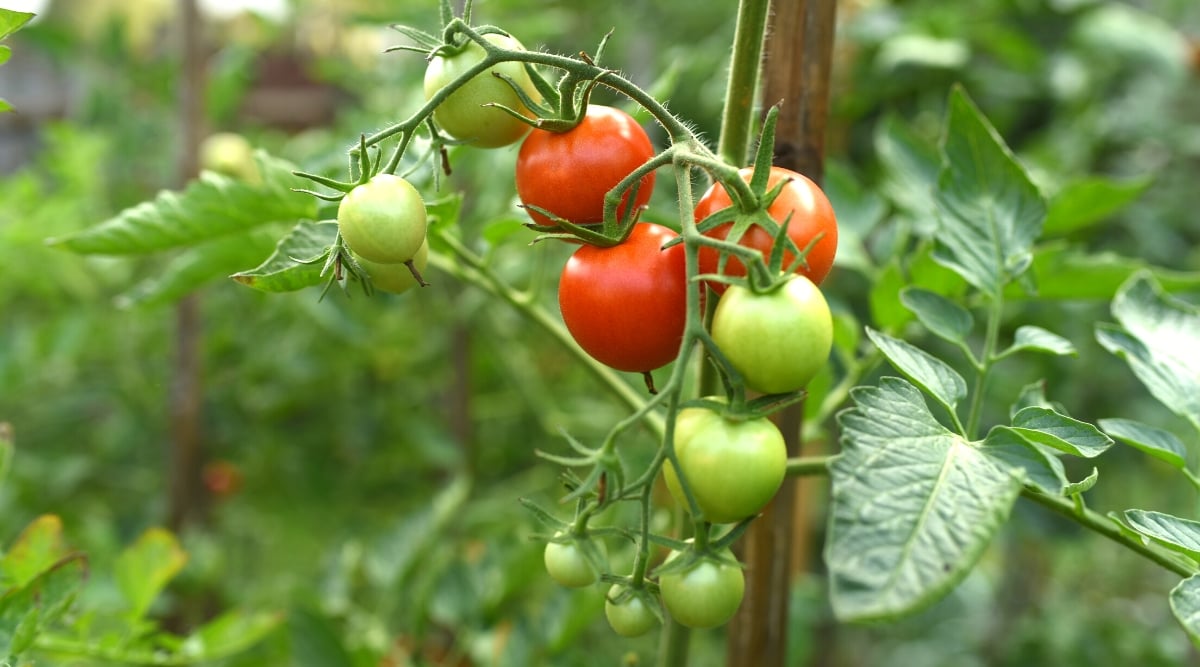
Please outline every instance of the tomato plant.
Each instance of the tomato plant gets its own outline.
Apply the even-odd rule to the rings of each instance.
[[[581,246],[567,261],[560,278],[558,297],[563,320],[572,336],[589,355],[612,368],[633,372],[647,372],[661,367],[673,360],[678,352],[686,322],[687,279],[683,246],[677,245],[664,250],[661,246],[677,236],[671,229],[652,223],[637,223],[624,242],[612,247]]]
[[[725,560],[733,560],[733,554],[727,550],[718,557],[702,557],[683,570],[661,575],[659,582],[663,603],[673,619],[682,625],[694,628],[712,628],[728,622],[741,604],[745,587],[744,575],[741,568]],[[666,562],[670,562],[681,553],[673,552]]]
[[[395,265],[411,260],[425,242],[427,218],[423,201],[417,190],[403,178],[389,174],[378,174],[365,183],[357,186],[344,197],[339,205],[337,216],[338,227],[347,248],[369,261]]]
[[[776,493],[784,479],[787,461],[786,444],[778,428],[767,418],[730,419],[711,409],[691,406],[680,411],[676,419],[674,443],[675,453],[696,504],[706,520],[715,523],[732,523],[758,513]],[[688,505],[675,468],[669,461],[662,468],[667,486],[675,500],[684,507]]]
[[[832,317],[826,301],[819,288],[805,276],[795,275],[778,288],[765,294],[757,294],[742,286],[732,286],[720,299],[712,319],[712,338],[733,367],[741,374],[748,388],[767,394],[797,391],[803,388],[828,361],[832,347],[833,333]]]
[[[966,576],[1019,497],[1024,496],[1163,565],[1183,577],[1170,605],[1190,634],[1200,638],[1200,579],[1185,547],[1196,541],[1196,521],[1135,510],[1118,516],[1089,509],[1084,496],[1098,478],[1073,479],[1055,457],[1096,457],[1113,442],[1103,429],[1184,472],[1186,480],[1199,485],[1182,439],[1127,419],[1101,420],[1097,426],[1056,411],[1060,403],[1028,383],[1014,399],[998,406],[987,403],[1018,378],[996,384],[994,369],[1013,354],[1034,353],[1067,356],[1077,353],[1067,339],[1036,326],[1015,326],[1016,314],[1035,300],[1039,311],[1051,298],[1096,298],[1138,263],[1088,267],[1091,257],[1070,247],[1071,271],[1061,270],[1065,237],[1120,208],[1120,201],[1145,185],[1111,184],[1102,180],[1044,179],[1055,186],[1050,202],[963,92],[956,90],[937,148],[924,140],[931,134],[928,122],[907,131],[900,119],[879,123],[874,145],[882,159],[849,162],[872,165],[867,180],[841,173],[844,197],[855,208],[854,260],[845,267],[863,273],[838,299],[851,300],[866,280],[872,307],[850,302],[846,317],[875,317],[872,326],[847,326],[848,334],[828,383],[814,381],[807,411],[799,393],[828,359],[832,325],[820,288],[837,253],[837,222],[819,187],[797,173],[769,168],[785,145],[810,166],[823,146],[811,125],[806,137],[774,137],[773,112],[762,118],[754,171],[776,188],[760,211],[748,206],[762,190],[743,165],[758,121],[754,96],[778,83],[752,75],[762,61],[750,43],[763,34],[739,29],[751,14],[768,15],[766,2],[739,15],[736,50],[746,68],[731,65],[726,112],[715,145],[605,60],[605,39],[593,50],[571,48],[572,55],[524,51],[504,36],[483,37],[470,23],[470,1],[456,18],[450,0],[442,0],[443,29],[437,36],[405,32],[432,61],[427,103],[410,117],[358,135],[357,165],[341,181],[326,173],[328,161],[304,156],[321,174],[306,174],[258,154],[268,181],[281,186],[291,174],[315,182],[317,198],[330,200],[351,189],[361,175],[402,168],[439,188],[437,159],[445,134],[477,147],[515,142],[530,132],[522,121],[492,107],[526,88],[523,76],[558,71],[557,86],[534,75],[547,104],[531,104],[547,129],[583,123],[562,134],[532,132],[516,157],[518,195],[534,215],[587,224],[643,204],[653,187],[653,166],[671,164],[684,249],[662,250],[664,240],[681,240],[665,228],[641,224],[626,238],[628,220],[583,230],[573,223],[545,236],[594,244],[580,249],[564,269],[558,294],[566,327],[580,345],[566,345],[574,361],[622,402],[605,433],[587,432],[609,416],[589,390],[586,413],[573,418],[566,372],[551,391],[529,393],[537,409],[513,409],[542,432],[546,415],[562,416],[573,456],[556,456],[538,443],[539,455],[567,468],[564,503],[574,504],[576,529],[584,534],[588,518],[603,526],[587,534],[629,540],[636,546],[630,577],[614,577],[585,538],[545,545],[543,557],[550,576],[569,586],[612,585],[604,608],[611,626],[622,635],[652,628],[660,589],[665,606],[679,622],[701,628],[723,623],[738,608],[746,584],[729,554],[711,554],[745,536],[750,554],[776,539],[773,527],[746,521],[770,498],[786,474],[829,474],[826,567],[832,612],[841,620],[887,619],[927,607]],[[383,290],[393,271],[400,282],[391,289],[409,289],[414,270],[426,261],[416,232],[419,201],[383,188],[377,205],[354,204],[396,177],[380,177],[345,196],[339,215],[340,242],[322,205],[286,189],[204,180],[106,223],[103,233],[73,238],[80,252],[140,253],[194,245],[176,279],[202,265],[221,275],[228,250],[258,239],[238,235],[276,222],[298,222],[259,269],[238,274],[239,282],[265,291],[284,291],[348,280],[340,262],[357,250],[391,255],[384,265],[361,260]],[[371,391],[415,359],[408,355],[452,337],[455,352],[470,352],[472,327],[490,325],[462,305],[506,303],[556,341],[570,342],[539,296],[544,272],[526,270],[520,244],[507,243],[512,192],[488,193],[461,176],[463,198],[444,197],[431,240],[431,263],[486,294],[484,299],[455,299],[449,290],[451,316],[402,319],[409,336],[398,341],[373,328],[400,352],[367,359]],[[1123,288],[1111,312],[1120,324],[1097,329],[1096,341],[1152,378],[1152,394],[1198,425],[1194,373],[1187,373],[1200,315],[1162,292],[1200,282],[1175,272],[1168,286],[1141,281]],[[512,539],[504,520],[461,510],[466,503],[495,504],[471,485],[511,479],[501,465],[524,465],[520,455],[472,458],[487,447],[468,446],[428,463],[461,477],[413,524],[431,538],[429,544],[450,550],[441,537],[481,544],[483,527]],[[781,422],[804,411],[820,434],[835,431],[840,448],[833,456],[803,456],[784,462],[780,436],[765,420],[686,407],[691,396],[716,390],[709,367],[725,373],[730,401],[755,413],[781,410]],[[502,604],[515,615],[502,634],[510,646],[540,646],[518,635],[540,623],[519,615],[519,584],[481,593],[455,569],[407,567],[409,561],[436,561],[439,553],[413,553],[400,573],[375,572],[364,581],[357,557],[344,580],[373,585],[375,576],[413,582],[429,573],[452,582],[455,599]],[[787,254],[800,275],[755,276],[752,286],[714,287],[723,293],[707,340],[687,273],[745,274],[757,252],[767,258],[785,225]],[[453,390],[455,427],[481,415],[496,415],[467,408],[476,382],[518,380],[522,389],[543,389],[511,372],[540,368],[543,360],[504,342],[505,362],[456,365]],[[496,637],[494,605],[437,604],[437,634],[470,646],[474,658]],[[639,105],[670,141],[658,154],[637,132],[601,132],[599,119],[632,121],[587,101],[596,85]],[[787,567],[755,567],[749,573],[768,578],[734,625],[728,646],[738,647],[746,629],[787,607]],[[597,362],[641,372],[678,359],[658,395],[649,398]],[[656,512],[651,505],[660,471],[681,503],[686,492],[698,514],[689,527],[679,512]],[[646,579],[648,564],[662,546],[694,533],[701,559],[690,554]],[[961,355],[948,364],[891,335],[925,328],[942,349]],[[678,623],[666,623],[662,663],[687,664]],[[407,462],[412,448],[341,457],[339,462],[394,456]],[[720,180],[698,203],[689,185],[707,174]],[[419,582],[413,602],[440,598],[440,583]],[[365,415],[394,413],[392,392],[365,392],[383,403]],[[789,110],[809,114],[820,101],[787,95]],[[657,451],[637,451],[632,430],[649,430]],[[946,273],[933,283],[918,263],[933,258]],[[488,548],[486,564],[524,563]],[[403,390],[441,389],[442,382],[403,382]],[[440,336],[431,328],[444,320],[454,320],[455,336]],[[1039,170],[1050,170],[1045,151],[1026,151]],[[613,191],[636,179],[638,197]],[[703,244],[737,235],[721,252]],[[1058,236],[1048,245],[1037,242],[1044,227]],[[611,134],[639,146],[602,144]],[[730,663],[766,665],[769,661],[732,657]],[[239,213],[208,224],[225,206]],[[338,368],[362,368],[340,354]],[[897,373],[876,373],[879,363],[891,363]],[[470,446],[476,434],[452,429]],[[598,608],[596,596],[570,596]],[[416,365],[406,377],[431,378]],[[743,388],[777,395],[745,397]],[[866,377],[879,378],[872,386],[855,386]],[[471,224],[456,226],[456,217],[471,216]],[[539,164],[527,152],[554,158]],[[413,478],[438,478],[415,468]],[[662,438],[667,427],[675,427],[672,441]],[[805,34],[833,34],[806,26]]]
[[[515,181],[518,195],[524,205],[539,207],[575,224],[599,223],[603,220],[605,195],[623,179],[654,155],[654,148],[646,132],[628,113],[613,107],[591,104],[579,124],[571,130],[558,133],[535,128],[522,143],[518,156]],[[655,182],[654,171],[641,177],[634,206],[644,206],[649,199]],[[532,209],[526,208],[534,222],[543,225],[554,224],[550,218]],[[617,212],[618,217],[622,216],[629,201],[628,191],[623,198]]]
[[[659,624],[659,619],[652,609],[648,593],[644,591],[636,592],[624,585],[614,584],[607,593],[605,605],[605,616],[615,633],[624,637],[637,637],[647,633]]]
[[[398,294],[406,292],[419,284],[412,272],[406,264],[372,262],[356,255],[356,260],[370,278],[373,286],[382,291]],[[426,269],[428,262],[428,243],[422,243],[412,259],[413,264],[419,273]]]
[[[832,205],[818,185],[803,175],[785,168],[772,166],[768,177],[767,192],[786,179],[782,189],[767,208],[768,215],[779,224],[788,221],[787,235],[802,253],[812,243],[803,263],[795,269],[797,273],[805,276],[818,285],[825,279],[833,264],[838,242],[838,228]],[[738,258],[732,256],[727,259],[722,271],[718,271],[721,252],[709,246],[702,246],[699,251],[700,271],[707,274],[721,274],[732,277],[746,276],[746,268]],[[694,210],[694,217],[698,221],[732,205],[731,197],[721,183],[714,183],[700,198]],[[774,237],[763,225],[751,224],[738,240],[742,246],[759,250],[767,259],[774,245]],[[705,233],[712,238],[724,240],[734,226],[733,221],[718,225]],[[783,267],[790,266],[796,255],[788,249],[783,254]],[[739,171],[740,176],[748,182],[754,171],[748,167]],[[727,285],[713,281],[710,285],[719,293],[723,293]]]
[[[539,94],[522,63],[509,61],[498,64],[474,76],[447,97],[433,112],[433,118],[440,128],[451,136],[476,147],[487,148],[501,147],[517,142],[529,132],[531,126],[499,108],[484,106],[491,104],[503,106],[528,116],[533,116],[509,83],[496,75],[502,75],[514,82],[532,99],[539,100]],[[427,100],[486,58],[484,48],[474,41],[468,41],[457,53],[435,55],[429,62],[424,77],[424,92]],[[504,49],[523,50],[521,43],[513,37],[496,33],[490,33],[482,36],[489,42]]]
[[[567,543],[547,542],[544,552],[543,558],[546,569],[551,578],[564,587],[579,588],[589,586],[598,580],[598,567],[586,554],[583,546],[574,542]],[[592,543],[599,545],[598,549],[603,553],[603,543]],[[562,537],[562,533],[557,533],[555,538]]]

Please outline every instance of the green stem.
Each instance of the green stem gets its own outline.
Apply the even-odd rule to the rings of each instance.
[[[710,396],[715,394],[720,388],[719,376],[715,366],[709,363],[704,363],[702,358],[698,371],[697,383],[700,396]],[[712,322],[718,300],[716,294],[709,291],[705,302],[704,323],[705,330],[711,330]]]
[[[770,2],[766,0],[743,0],[739,4],[730,69],[717,153],[727,162],[734,165],[744,165],[748,152],[764,39]]]
[[[690,630],[676,622],[667,614],[661,638],[658,660],[659,667],[686,667],[688,663],[688,652],[690,637]]]
[[[741,165],[745,163],[749,148],[754,108],[767,20],[770,4],[768,0],[744,0],[739,7],[718,147],[718,155],[729,165]],[[698,383],[701,395],[714,394],[718,388],[718,375],[711,364],[701,364],[699,371]],[[704,315],[705,328],[710,327],[717,301],[710,292]]]
[[[753,201],[754,197],[747,184],[737,176],[737,167],[731,164],[742,164],[742,159],[730,164],[718,160],[686,123],[673,115],[654,97],[616,72],[587,63],[577,58],[538,51],[520,51],[503,49],[488,41],[459,18],[446,27],[445,35],[461,33],[480,44],[485,51],[485,57],[453,81],[437,92],[419,109],[407,119],[365,138],[363,145],[370,147],[402,133],[401,142],[387,164],[387,170],[394,170],[398,165],[401,156],[417,129],[447,97],[476,75],[504,62],[523,62],[564,70],[587,80],[594,80],[619,92],[646,109],[667,132],[673,144],[682,144],[690,147],[688,153],[699,158],[696,162],[715,175],[738,201]],[[747,85],[739,76],[739,88],[754,85],[753,81]],[[766,4],[764,0],[755,0],[747,4]]]
[[[991,371],[995,364],[996,350],[998,342],[1000,323],[1003,312],[1003,294],[997,294],[992,301],[989,311],[984,347],[980,357],[982,361],[982,367],[977,373],[973,390],[967,424],[965,430],[961,428],[961,424],[956,424],[965,437],[971,440],[975,439],[975,435],[979,425],[987,382]],[[952,415],[956,422],[958,415]]]
[[[639,535],[632,575],[632,584],[635,588],[642,586],[650,560],[649,555],[649,539],[651,516],[651,493],[653,486],[647,483],[641,490],[640,504],[641,514],[640,518]]]
[[[788,458],[786,472],[787,476],[812,476],[829,475],[828,467],[831,462],[833,457],[829,456],[803,456]]]
[[[1128,536],[1114,520],[1085,508],[1078,508],[1071,498],[1047,495],[1026,487],[1021,491],[1024,497],[1077,522],[1085,527],[1110,539],[1136,552],[1163,567],[1183,577],[1190,577],[1197,573],[1195,564],[1186,564],[1161,548],[1143,542],[1140,538]]]

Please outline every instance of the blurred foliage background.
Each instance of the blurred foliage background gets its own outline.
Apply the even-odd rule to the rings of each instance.
[[[516,501],[525,496],[554,507],[559,473],[532,450],[564,451],[560,429],[591,439],[624,413],[555,343],[500,303],[434,273],[431,288],[401,297],[303,293],[270,297],[225,280],[201,289],[205,511],[180,532],[191,561],[156,613],[182,628],[231,605],[285,611],[288,620],[268,642],[225,664],[321,666],[651,664],[655,639],[619,640],[600,618],[602,590],[562,591],[543,576],[537,523]],[[38,22],[10,40],[15,56],[0,72],[0,90],[21,112],[0,117],[0,416],[13,425],[18,449],[13,472],[0,494],[0,536],[11,536],[42,512],[62,515],[73,546],[89,553],[97,571],[141,531],[165,519],[175,295],[158,282],[172,260],[81,257],[45,247],[44,239],[88,227],[177,183],[179,61],[170,0],[52,0]],[[1102,217],[1104,224],[1056,230],[1056,237],[1116,265],[1128,257],[1178,272],[1200,271],[1196,186],[1200,172],[1200,5],[1191,0],[976,0],[972,2],[848,0],[841,3],[829,145],[829,188],[842,222],[865,240],[866,258],[844,253],[826,288],[834,306],[866,323],[903,329],[883,284],[897,229],[914,224],[904,204],[915,196],[879,158],[880,133],[897,122],[923,142],[936,142],[948,87],[961,81],[1051,197],[1095,178],[1128,191],[1132,204]],[[796,665],[1177,665],[1198,660],[1166,606],[1172,576],[1023,503],[979,568],[948,599],[914,619],[869,628],[836,625],[824,600],[818,539],[795,587],[791,643]],[[382,52],[402,39],[385,25],[398,22],[436,31],[436,2],[282,0],[249,10],[203,2],[210,79],[204,102],[210,131],[234,131],[309,171],[337,174],[355,137],[406,116],[422,104],[420,55]],[[715,139],[734,8],[672,1],[478,0],[475,20],[503,26],[531,47],[569,53],[592,49],[611,26],[607,59]],[[1131,417],[1166,426],[1174,422],[1092,338],[1092,323],[1109,318],[1105,299],[1024,299],[1009,307],[1012,323],[1038,323],[1073,340],[1081,356],[1016,366],[990,389],[998,398],[1045,377],[1048,394],[1080,418]],[[513,282],[543,284],[541,297],[553,308],[552,279],[569,249],[543,244],[530,249],[510,180],[516,149],[457,153],[443,191],[465,191],[462,233]],[[1140,507],[1195,515],[1195,493],[1149,459],[1116,449],[1099,462],[1102,482],[1088,497],[1097,509]],[[723,665],[720,630],[698,635],[693,665]],[[111,582],[97,574],[83,603],[101,611],[111,600]],[[649,216],[671,220],[670,179],[662,178]],[[624,446],[630,461],[643,460],[654,445],[643,432]],[[819,539],[823,513],[818,492],[806,510]],[[832,424],[814,424],[814,440],[833,438]]]

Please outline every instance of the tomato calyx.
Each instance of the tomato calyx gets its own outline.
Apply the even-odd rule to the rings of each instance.
[[[698,200],[695,207],[696,229],[701,235],[700,278],[720,294],[730,285],[740,285],[757,294],[769,293],[780,287],[794,272],[806,275],[819,284],[831,267],[837,236],[833,213],[827,199],[816,184],[801,174],[772,164],[772,151],[778,106],[768,112],[753,165],[740,169],[708,167],[717,182]]]
[[[716,538],[708,536],[711,524],[704,522],[697,522],[695,535],[701,539],[691,538],[681,542],[672,539],[668,545],[675,552],[665,561],[653,570],[653,575],[661,581],[662,576],[686,571],[705,561],[745,569],[730,550],[732,544],[738,540],[749,526],[753,518],[748,518],[734,525],[727,532]]]
[[[778,394],[769,394],[746,400],[743,392],[730,391],[724,396],[708,396],[684,401],[679,404],[680,410],[692,407],[704,408],[715,412],[726,420],[738,422],[767,418],[787,406],[803,401],[807,396],[807,390]]]
[[[522,204],[521,208],[532,210],[552,220],[555,225],[540,225],[532,222],[523,224],[528,228],[539,233],[531,243],[535,243],[547,240],[575,241],[602,248],[612,247],[627,241],[646,206],[631,206],[617,219],[611,223],[607,221],[599,223],[581,224],[567,220],[542,207]],[[630,176],[636,176],[628,190],[630,202],[636,200],[643,172],[640,168]],[[614,192],[621,190],[620,184],[614,188]]]

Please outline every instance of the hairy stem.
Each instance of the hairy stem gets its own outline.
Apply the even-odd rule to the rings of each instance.
[[[744,164],[747,156],[756,99],[756,93],[763,48],[765,30],[770,2],[766,0],[743,0],[739,5],[730,69],[717,152],[726,162],[736,165]]]

